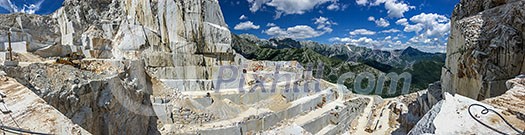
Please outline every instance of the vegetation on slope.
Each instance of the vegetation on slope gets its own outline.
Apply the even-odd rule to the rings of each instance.
[[[361,48],[356,48],[363,52],[369,51],[373,53],[366,53],[362,56],[357,55],[347,52],[343,49],[334,47],[330,48],[312,44],[300,46],[297,41],[288,39],[277,40],[273,39],[263,42],[259,42],[246,38],[232,34],[233,41],[232,45],[235,51],[248,59],[257,60],[282,61],[297,61],[304,65],[312,65],[314,69],[321,63],[324,65],[323,72],[323,79],[335,83],[341,75],[348,72],[358,73],[368,72],[372,73],[377,77],[381,74],[394,72],[400,74],[404,72],[408,72],[412,75],[411,92],[425,89],[429,84],[440,80],[441,68],[444,65],[445,55],[428,53],[422,52],[416,49],[408,48],[402,52],[399,61],[407,63],[409,60],[411,65],[399,66],[404,64],[383,64],[386,63],[395,63],[387,60],[386,56],[391,55],[389,52],[374,52]],[[400,90],[402,86],[401,79],[398,88],[398,92],[391,95],[385,93],[390,83],[388,80],[385,84],[385,88],[380,96],[387,97],[393,97],[402,94]],[[353,88],[353,80],[349,80],[345,83],[348,88]],[[351,57],[360,57],[355,61],[347,61]],[[362,86],[366,87],[368,81],[365,79]]]

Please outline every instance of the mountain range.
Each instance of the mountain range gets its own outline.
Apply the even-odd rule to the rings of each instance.
[[[323,78],[331,82],[336,82],[339,76],[348,72],[353,72],[358,74],[364,72],[370,72],[377,76],[382,73],[389,73],[394,72],[398,74],[409,72],[412,76],[412,80],[411,91],[417,91],[427,88],[428,84],[435,82],[440,80],[441,70],[444,65],[446,54],[440,53],[427,53],[411,47],[401,50],[393,50],[389,51],[379,50],[374,50],[369,48],[351,45],[337,44],[332,45],[319,43],[311,41],[299,41],[288,38],[283,38],[261,39],[253,35],[247,34],[236,35],[232,33],[232,46],[235,51],[248,59],[255,60],[286,61],[297,61],[304,65],[313,65],[315,67],[321,63],[324,65]],[[380,95],[384,97],[391,97],[400,95],[402,93],[397,93],[393,95]],[[347,84],[351,89],[353,84]]]

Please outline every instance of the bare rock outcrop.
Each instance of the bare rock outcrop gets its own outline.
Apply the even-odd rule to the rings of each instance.
[[[525,51],[524,47],[525,33],[525,15],[525,0],[462,0],[455,8],[452,19],[452,29],[447,48],[447,56],[446,65],[443,69],[442,76],[442,87],[445,92],[455,93],[479,100],[497,96],[505,93],[505,82],[510,79],[524,72],[525,66]]]
[[[16,81],[15,79],[7,77],[0,73],[0,93],[2,93],[0,98],[2,107],[1,110],[3,114],[0,118],[2,125],[2,130],[3,134],[59,134],[82,135],[88,135],[90,133],[78,125],[72,122],[69,118],[65,116],[59,111],[52,106],[48,104],[41,98],[26,87]]]
[[[236,57],[230,46],[231,42],[231,36],[223,17],[218,0],[65,0],[62,7],[52,14],[43,16],[36,15],[18,14],[1,15],[0,24],[0,37],[6,37],[8,29],[13,32],[13,42],[27,42],[27,51],[45,58],[59,56],[63,56],[72,52],[81,52],[96,62],[83,64],[88,66],[92,66],[101,61],[104,66],[96,67],[83,67],[79,69],[64,65],[42,64],[32,64],[25,67],[9,68],[5,69],[9,76],[15,78],[73,121],[94,134],[142,134],[151,133],[156,122],[151,105],[150,96],[152,92],[152,80],[159,80],[185,89],[210,90],[214,87],[211,79],[220,65],[231,65]],[[0,38],[0,43],[7,42],[7,39]]]
[[[525,97],[525,80],[524,78],[520,78],[518,77],[507,81],[506,85],[509,89],[506,93],[500,96],[492,98],[487,99],[483,101],[482,102],[495,106],[495,107],[506,111],[506,114],[511,114],[517,116],[510,118],[514,121],[521,121],[525,124],[525,101],[524,103]],[[525,128],[525,125],[522,125],[521,129]]]
[[[124,62],[106,66],[112,66],[113,72],[106,68],[106,73],[98,74],[91,71],[82,70],[66,65],[40,64],[32,64],[26,67],[9,68],[5,68],[7,75],[13,77],[43,99],[50,105],[54,107],[74,122],[90,132],[94,134],[113,134],[122,133],[129,134],[153,132],[157,130],[150,128],[150,122],[155,120],[149,97],[152,91],[152,87],[144,70],[143,64],[139,61],[134,61],[130,62]]]
[[[493,134],[497,133],[508,134],[520,134],[525,128],[525,120],[523,116],[524,108],[523,98],[525,94],[524,79],[522,78],[515,78],[507,82],[510,89],[503,95],[482,101],[478,101],[459,95],[452,95],[448,93],[444,93],[444,99],[437,104],[427,113],[421,119],[411,131],[409,134],[423,134],[427,133],[434,134]],[[503,120],[504,118],[511,126],[507,125]],[[485,107],[494,111],[483,110]],[[517,128],[518,132],[510,126]],[[501,117],[498,116],[499,113]]]

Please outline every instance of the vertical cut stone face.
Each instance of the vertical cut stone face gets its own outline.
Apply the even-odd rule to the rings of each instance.
[[[51,20],[55,22],[52,26],[60,36],[55,44],[50,44],[46,46],[61,45],[70,46],[71,50],[85,53],[87,57],[103,59],[145,59],[148,68],[155,68],[159,71],[166,71],[166,68],[175,69],[206,69],[198,72],[198,78],[192,77],[188,78],[180,77],[167,77],[153,73],[154,76],[163,79],[175,78],[184,79],[209,79],[214,72],[213,68],[202,68],[206,67],[213,67],[231,63],[234,60],[224,59],[234,55],[231,45],[231,34],[225,23],[218,0],[147,0],[99,1],[89,0],[85,1],[71,0],[65,0],[64,6],[50,16]],[[188,64],[170,64],[188,62]],[[192,68],[182,68],[188,65]],[[30,27],[26,29],[34,29]]]
[[[62,7],[52,14],[45,16],[18,14],[0,15],[0,26],[5,27],[17,26],[13,40],[17,42],[29,42],[28,51],[41,56],[50,57],[64,55],[74,52],[82,52],[88,57],[98,59],[113,59],[107,61],[129,60],[136,61],[136,65],[132,65],[134,71],[129,71],[133,78],[141,78],[137,80],[146,80],[150,76],[159,79],[167,79],[174,82],[181,82],[186,89],[195,89],[212,90],[211,76],[217,71],[218,66],[233,60],[224,59],[225,56],[234,56],[233,51],[230,46],[231,36],[222,15],[218,0],[65,0]],[[121,96],[110,96],[108,90],[114,90],[118,92],[129,92],[137,95],[132,101],[144,101],[145,105],[149,102],[146,95],[127,89],[121,88],[120,84],[126,84],[115,78],[108,80],[100,80],[104,86],[93,85],[101,88],[95,88],[90,85],[81,88],[96,91],[87,97],[81,97],[75,101],[66,101],[62,95],[39,95],[75,122],[96,134],[115,134],[119,133],[136,134],[147,134],[150,117],[137,114],[120,105],[117,101],[108,102]],[[76,93],[66,90],[56,88],[56,93],[67,93]],[[146,86],[148,83],[141,83],[137,86]],[[0,44],[5,41],[0,37]],[[133,76],[132,72],[141,75]],[[55,77],[59,80],[63,81],[63,78]],[[122,105],[130,104],[125,101]],[[7,31],[0,31],[1,35]],[[106,95],[101,96],[97,95],[102,93]],[[22,18],[18,22],[16,18]]]
[[[150,46],[156,46],[154,51],[171,52],[195,54],[209,54],[224,53],[233,54],[231,47],[231,36],[223,17],[219,4],[217,0],[125,0],[121,1],[103,0],[66,0],[61,8],[52,14],[45,16],[18,14],[2,15],[4,19],[0,22],[0,26],[13,27],[15,32],[22,36],[14,36],[13,41],[26,41],[30,43],[29,47],[31,51],[55,45],[70,45],[72,51],[81,51],[87,53],[94,58],[126,58],[138,59],[143,51]],[[99,39],[112,41],[111,45],[104,49],[94,48],[92,46],[107,46],[107,42],[92,42]],[[100,52],[107,52],[107,48],[112,48],[113,51],[100,57]],[[127,40],[134,35],[133,41]],[[0,42],[5,42],[3,38]]]
[[[525,72],[525,64],[524,66],[525,53],[523,40],[525,39],[525,8],[525,0],[519,0],[506,1],[498,0],[462,0],[455,8],[452,19],[452,29],[448,44],[446,65],[443,69],[442,76],[442,82],[443,90],[447,92],[455,93],[479,100],[500,95],[506,91],[505,85],[505,81]]]

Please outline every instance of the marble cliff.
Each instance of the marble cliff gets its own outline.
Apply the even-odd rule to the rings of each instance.
[[[506,92],[505,83],[506,81],[516,76],[524,73],[525,67],[525,52],[524,48],[525,32],[524,20],[525,14],[525,10],[523,6],[525,2],[521,0],[478,0],[468,1],[462,0],[456,7],[453,13],[452,22],[452,29],[447,48],[447,56],[446,65],[443,69],[442,74],[442,82],[444,91],[460,94],[475,99],[480,100],[501,95]]]

